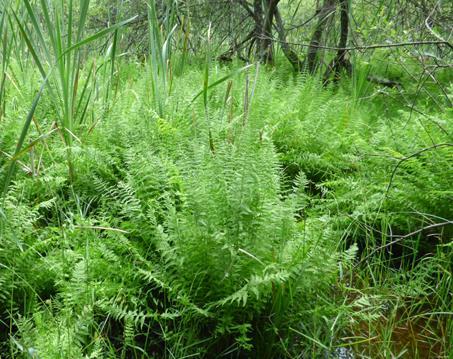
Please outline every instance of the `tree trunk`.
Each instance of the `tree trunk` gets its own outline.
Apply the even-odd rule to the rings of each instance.
[[[255,45],[255,54],[258,60],[263,63],[272,64],[274,59],[273,52],[273,44],[274,40],[272,36],[272,30],[275,22],[275,26],[283,53],[296,71],[301,71],[302,65],[296,52],[288,45],[286,38],[286,34],[281,16],[278,7],[280,0],[254,0],[253,7],[245,0],[236,0],[237,3],[242,6],[249,15],[253,18],[255,25],[253,32],[247,36],[241,44],[243,44],[251,38],[249,53],[254,43]]]
[[[254,39],[256,47],[256,56],[261,59],[261,52],[262,48],[261,44],[261,40],[263,33],[263,15],[262,0],[254,0],[254,4],[253,9],[255,25],[254,35]]]
[[[307,58],[307,68],[310,73],[315,73],[317,66],[317,60],[319,49],[321,39],[326,27],[329,18],[331,14],[333,14],[336,8],[336,0],[325,0],[321,8],[317,10],[318,14],[318,22],[316,26],[308,49]]]
[[[340,74],[341,70],[344,69],[349,72],[351,71],[351,65],[347,57],[347,50],[345,50],[347,45],[349,29],[349,0],[339,0],[340,2],[341,17],[340,18],[340,39],[338,45],[338,50],[336,55],[328,67],[324,76],[324,80],[327,82],[332,72],[333,72],[335,79],[338,79]]]
[[[276,7],[274,15],[276,22],[276,27],[281,48],[284,54],[287,59],[291,64],[293,68],[296,72],[300,72],[302,69],[302,63],[299,58],[296,52],[291,48],[287,42],[286,37],[283,21],[279,12],[278,7]]]
[[[260,43],[261,47],[260,54],[260,61],[263,63],[273,63],[273,51],[272,46],[273,42],[272,33],[272,28],[274,16],[277,7],[280,0],[266,0],[264,23],[262,28],[263,30]]]

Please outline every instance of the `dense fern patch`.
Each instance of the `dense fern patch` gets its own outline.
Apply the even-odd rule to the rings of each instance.
[[[237,74],[231,83],[210,90],[208,104],[190,103],[203,81],[203,71],[191,71],[178,78],[172,96],[166,100],[167,116],[159,117],[148,100],[147,79],[134,74],[142,71],[129,65],[123,69],[124,83],[108,110],[96,108],[104,116],[82,126],[71,148],[75,177],[70,180],[58,130],[42,138],[39,127],[31,128],[30,139],[38,139],[32,150],[22,154],[19,170],[0,208],[0,353],[8,357],[37,356],[41,358],[154,357],[162,358],[205,357],[324,357],[347,345],[359,352],[371,352],[387,345],[395,352],[405,350],[386,341],[386,333],[404,325],[422,325],[428,348],[441,357],[450,349],[445,335],[451,326],[451,268],[451,159],[451,112],[423,116],[400,110],[389,118],[379,112],[385,95],[377,95],[373,102],[361,103],[345,88],[326,88],[310,77],[284,79],[284,75],[263,70],[257,75],[247,117],[243,112],[245,74]],[[23,115],[27,105],[17,105],[17,97],[27,95],[10,92],[8,115],[0,124],[0,142],[4,152],[12,152],[18,130],[16,116]],[[47,130],[52,130],[51,113],[37,112]],[[214,66],[211,76],[220,78],[231,70]],[[2,171],[6,171],[7,161],[1,158]]]

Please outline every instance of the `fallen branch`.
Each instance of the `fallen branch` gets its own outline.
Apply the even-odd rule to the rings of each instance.
[[[379,44],[365,45],[361,45],[346,47],[340,47],[321,45],[309,44],[303,43],[287,42],[287,44],[303,47],[309,47],[322,49],[336,51],[344,51],[367,50],[383,48],[391,48],[412,46],[427,45],[445,45],[453,49],[453,45],[449,42],[440,40],[438,41],[425,41],[403,42],[397,43]],[[276,42],[282,42],[275,38],[271,39]]]
[[[402,84],[400,82],[384,78],[381,78],[374,76],[371,75],[367,77],[367,80],[373,83],[387,87],[392,87],[390,88],[398,87],[402,88]]]
[[[436,223],[432,224],[421,228],[405,235],[389,235],[390,238],[396,238],[396,239],[390,242],[380,246],[374,249],[365,257],[358,263],[360,263],[364,261],[370,257],[375,253],[379,251],[395,244],[403,240],[418,234],[426,230],[451,225],[453,225],[453,221],[444,221],[446,222]]]

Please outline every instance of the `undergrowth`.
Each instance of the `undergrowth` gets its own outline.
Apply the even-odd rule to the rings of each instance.
[[[249,69],[208,91],[205,101],[192,101],[203,83],[203,70],[194,68],[174,80],[172,92],[165,101],[165,111],[154,108],[149,73],[138,64],[121,65],[118,92],[105,103],[97,102],[71,140],[72,178],[67,177],[66,149],[54,124],[55,112],[45,93],[28,137],[34,143],[21,155],[17,173],[0,206],[0,354],[6,357],[74,358],[178,358],[193,357],[326,358],[347,346],[363,357],[447,357],[451,350],[452,274],[451,218],[452,178],[451,110],[423,113],[403,109],[391,98],[399,96],[398,90],[362,89],[361,96],[372,97],[364,103],[345,81],[338,87],[324,88],[316,79],[263,69]],[[13,71],[27,84],[7,93],[7,108],[0,124],[0,144],[3,154],[13,153],[20,126],[34,95],[33,80],[17,68]],[[209,74],[214,81],[231,72],[231,68],[213,65]],[[247,110],[244,114],[245,77],[250,87]],[[5,155],[0,158],[1,174],[6,173],[9,160]]]

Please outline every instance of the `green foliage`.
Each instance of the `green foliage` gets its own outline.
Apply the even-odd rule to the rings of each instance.
[[[150,60],[145,65],[117,59],[115,47],[121,36],[118,26],[84,38],[88,1],[75,5],[43,1],[39,12],[28,0],[12,18],[0,12],[2,75],[0,93],[0,185],[6,189],[0,203],[0,357],[79,358],[152,358],[219,357],[294,358],[339,356],[344,347],[363,357],[443,357],[452,349],[446,333],[451,329],[452,258],[451,191],[452,174],[451,111],[438,105],[445,95],[441,90],[406,107],[405,96],[417,90],[401,73],[404,90],[379,88],[366,80],[369,70],[378,68],[379,52],[370,64],[358,64],[352,78],[327,87],[305,74],[292,75],[287,69],[217,64],[209,48],[206,61],[193,58],[173,75],[172,66],[187,53],[170,53],[170,43],[184,34],[170,1],[164,25],[151,2],[149,9]],[[81,46],[111,32],[112,36],[100,57],[86,57]],[[48,86],[36,95],[38,80],[56,65]],[[28,51],[35,62],[11,57],[11,51]],[[9,185],[8,169],[15,160],[20,169]],[[67,171],[68,149],[71,154],[72,178]],[[10,35],[16,25],[23,39]],[[450,99],[453,87],[444,86]]]

